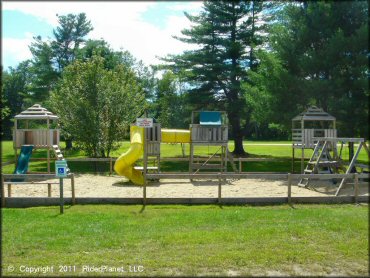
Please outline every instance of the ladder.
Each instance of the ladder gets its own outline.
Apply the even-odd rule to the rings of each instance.
[[[58,161],[59,160],[65,160],[65,159],[58,145],[53,145],[52,147],[55,155]],[[70,170],[68,166],[67,169],[67,173],[70,173]]]
[[[329,151],[329,146],[328,141],[321,141],[319,140],[315,145],[315,147],[312,155],[305,169],[304,170],[304,174],[327,173],[332,173],[332,169],[327,165],[330,164],[331,158]],[[299,181],[298,186],[304,187],[308,187],[310,181],[309,178],[303,178]]]
[[[53,145],[52,147],[55,155],[58,161],[59,160],[64,160],[63,154],[62,154],[61,150],[60,150],[58,145]]]

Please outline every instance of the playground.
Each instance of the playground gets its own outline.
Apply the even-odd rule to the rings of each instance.
[[[59,130],[48,121],[59,118],[40,106],[34,106],[16,118],[15,139],[11,142],[3,142],[3,158],[15,157],[14,162],[3,166],[2,187],[2,205],[4,209],[4,233],[16,235],[4,237],[5,274],[24,275],[23,262],[32,265],[30,271],[56,276],[93,275],[113,275],[142,276],[205,275],[238,276],[265,275],[269,276],[330,275],[364,275],[367,271],[367,217],[369,195],[367,142],[360,138],[336,138],[336,131],[301,128],[301,135],[295,131],[294,142],[245,142],[251,157],[233,157],[227,132],[228,126],[220,111],[197,111],[189,130],[165,129],[144,115],[131,125],[130,142],[123,142],[112,158],[87,158],[79,153],[66,152],[64,143],[60,143]],[[32,129],[27,123],[17,128],[20,120],[31,121],[29,117],[46,120],[46,129]],[[338,264],[337,257],[345,258]],[[55,209],[59,204],[60,212]]]
[[[311,107],[299,115],[292,119],[293,140],[292,144],[291,171],[277,172],[268,167],[269,161],[280,163],[266,158],[234,158],[229,149],[227,116],[224,111],[193,111],[189,130],[171,129],[162,129],[160,124],[145,115],[130,126],[130,143],[119,157],[114,159],[110,158],[102,160],[110,164],[109,176],[94,176],[81,173],[73,173],[73,167],[68,166],[59,145],[60,138],[56,123],[58,117],[39,105],[35,105],[15,117],[15,127],[13,145],[15,152],[15,159],[18,163],[13,175],[4,175],[2,182],[2,203],[6,206],[5,185],[7,185],[7,198],[10,206],[22,206],[23,199],[14,202],[12,198],[45,197],[59,196],[61,198],[72,198],[71,203],[76,204],[76,198],[88,203],[89,197],[101,203],[120,198],[123,203],[135,201],[146,205],[148,198],[158,202],[191,203],[196,199],[202,199],[201,203],[228,202],[251,202],[255,201],[268,203],[281,202],[281,198],[291,203],[293,198],[295,202],[308,201],[298,197],[312,197],[309,202],[337,202],[366,201],[369,195],[368,176],[368,167],[369,151],[365,140],[360,138],[337,138],[336,118],[316,107]],[[33,148],[46,150],[47,175],[39,175],[28,171]],[[160,159],[165,160],[162,148],[168,144],[181,149],[182,157],[173,157],[172,164],[181,163],[181,167],[175,167],[175,171],[162,171],[166,164]],[[71,178],[71,186],[51,186],[58,184],[58,179],[50,180],[51,167],[54,160],[65,168],[58,169],[57,178]],[[244,171],[243,165],[254,162],[264,162],[267,167],[260,172]],[[30,129],[28,123],[33,120],[46,120],[46,129]],[[297,148],[301,153],[300,160],[295,159]],[[294,173],[297,163],[300,163],[300,173]],[[188,163],[188,169],[184,169],[184,163]],[[19,174],[23,175],[21,179],[15,179]],[[353,198],[331,198],[332,196]],[[202,154],[207,148],[207,156]],[[59,177],[60,169],[64,175]],[[273,147],[282,148],[279,144]],[[309,158],[307,162],[307,151]]]

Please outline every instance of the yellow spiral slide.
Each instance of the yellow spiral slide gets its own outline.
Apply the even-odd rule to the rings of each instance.
[[[144,134],[144,127],[132,126],[130,128],[130,146],[129,150],[121,155],[116,161],[114,167],[115,172],[120,175],[128,178],[134,183],[138,185],[144,185],[144,178],[141,171],[134,169],[134,164],[137,160],[141,158],[143,154]],[[161,142],[166,143],[190,143],[190,130],[170,129],[162,129],[161,134],[162,139]]]
[[[115,172],[122,176],[129,178],[133,183],[140,185],[144,185],[144,179],[141,171],[134,169],[134,163],[142,156],[143,152],[143,148],[144,128],[135,126],[130,126],[130,146],[129,150],[120,156],[116,161],[114,167]]]

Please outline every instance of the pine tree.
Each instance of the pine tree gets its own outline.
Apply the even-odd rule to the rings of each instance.
[[[282,63],[283,68],[290,78],[284,80],[285,90],[283,94],[275,94],[275,109],[277,115],[281,107],[289,105],[293,113],[290,117],[310,104],[316,104],[337,117],[338,127],[341,136],[360,136],[364,137],[368,136],[368,99],[369,95],[367,78],[368,68],[368,3],[364,1],[347,1],[339,2],[331,1],[321,2],[306,1],[298,5],[288,5],[282,14],[282,18],[271,36],[272,45]]]
[[[240,155],[244,155],[242,121],[246,119],[246,103],[241,88],[241,82],[247,79],[247,71],[252,70],[258,64],[253,51],[263,44],[263,40],[257,23],[261,14],[263,3],[258,1],[205,1],[203,8],[199,15],[194,16],[185,13],[186,17],[192,22],[193,26],[182,31],[183,36],[176,38],[183,42],[198,45],[197,49],[185,52],[180,55],[171,55],[162,60],[167,61],[167,67],[172,69],[175,73],[181,71],[185,73],[186,79],[193,87],[189,92],[190,100],[196,109],[219,109],[226,110],[231,127],[235,146],[234,153]]]

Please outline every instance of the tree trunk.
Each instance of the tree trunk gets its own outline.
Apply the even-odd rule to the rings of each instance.
[[[234,149],[233,154],[243,156],[246,154],[244,150],[243,143],[243,135],[242,130],[240,124],[240,115],[238,115],[238,111],[233,110],[228,112],[229,116],[230,123],[232,127],[232,131],[234,142]]]
[[[71,150],[73,147],[73,143],[72,145],[73,141],[72,139],[65,139],[66,149],[67,150]]]

